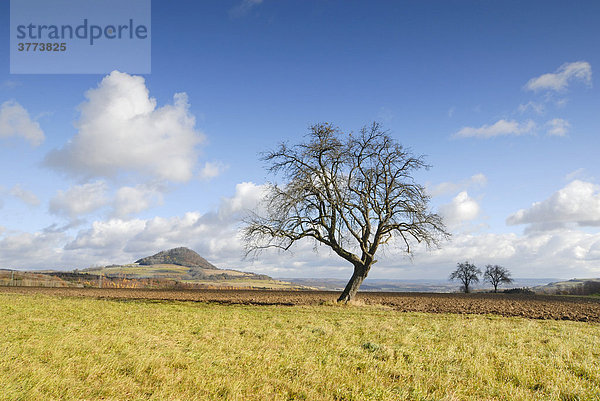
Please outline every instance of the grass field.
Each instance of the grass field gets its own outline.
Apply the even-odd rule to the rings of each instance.
[[[87,270],[90,274],[115,275],[126,275],[129,277],[137,278],[148,277],[158,277],[167,276],[171,278],[176,277],[181,277],[185,275],[190,271],[189,267],[174,265],[154,265],[150,266],[130,264],[132,265],[115,266],[101,267]]]
[[[596,323],[533,320],[495,316],[403,313],[375,306],[253,306],[176,302],[99,300],[88,298],[65,298],[42,295],[0,294],[0,400],[404,400],[600,400],[600,325]]]

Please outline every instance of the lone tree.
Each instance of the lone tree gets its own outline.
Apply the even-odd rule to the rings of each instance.
[[[438,246],[440,240],[449,236],[439,215],[428,212],[429,197],[422,186],[415,182],[412,175],[417,169],[428,168],[421,156],[415,157],[394,140],[376,123],[362,129],[358,135],[345,134],[328,123],[313,125],[304,142],[292,146],[282,143],[276,150],[265,153],[262,159],[267,163],[269,172],[284,177],[284,184],[269,183],[261,212],[254,212],[246,219],[244,231],[247,255],[271,247],[287,250],[296,242],[306,238],[314,240],[316,244],[325,245],[354,266],[354,272],[338,301],[348,302],[354,297],[376,260],[376,253],[381,245],[390,244],[393,239],[400,239],[401,248],[410,255],[414,243],[425,243],[427,247]]]
[[[481,270],[471,263],[467,261],[463,263],[457,263],[457,269],[450,274],[450,280],[459,280],[463,284],[462,289],[465,293],[469,293],[471,283],[479,282],[479,275],[481,274]]]
[[[484,273],[484,280],[492,284],[494,288],[495,294],[499,285],[503,283],[507,284],[513,282],[510,271],[504,267],[497,265],[492,265],[494,266],[488,264]]]

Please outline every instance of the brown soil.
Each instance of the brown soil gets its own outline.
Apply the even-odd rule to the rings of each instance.
[[[454,294],[361,292],[357,296],[357,302],[369,305],[383,305],[402,312],[448,313],[467,314],[492,314],[506,316],[515,316],[528,318],[600,322],[600,299],[581,297],[574,297],[539,295],[498,294]],[[138,299],[213,302],[225,304],[270,305],[313,305],[335,302],[340,292],[322,291],[284,291],[262,290],[159,290],[135,289],[62,288],[20,287],[0,287],[0,293],[18,293],[25,294],[38,293],[59,296],[76,296],[115,299]]]

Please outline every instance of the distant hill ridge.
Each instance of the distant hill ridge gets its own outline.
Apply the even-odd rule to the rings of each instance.
[[[209,262],[194,251],[185,247],[179,247],[157,253],[153,255],[137,260],[135,263],[142,265],[147,265],[170,264],[188,267],[195,267],[213,270],[218,270],[218,268]]]

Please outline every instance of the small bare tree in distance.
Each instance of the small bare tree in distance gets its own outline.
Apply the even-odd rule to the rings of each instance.
[[[506,268],[498,265],[493,265],[488,264],[484,273],[484,281],[486,281],[493,285],[495,294],[497,293],[497,289],[499,285],[504,283],[508,284],[513,282],[510,271]]]
[[[245,221],[244,231],[247,255],[271,247],[287,250],[296,242],[306,238],[325,246],[353,265],[353,274],[338,301],[347,302],[353,299],[363,281],[375,263],[378,249],[396,239],[401,240],[403,250],[410,254],[414,243],[424,243],[428,246],[438,246],[440,240],[449,236],[440,216],[428,211],[429,197],[422,186],[414,181],[413,174],[416,170],[428,167],[421,156],[414,156],[393,139],[376,123],[362,129],[357,135],[345,134],[328,123],[313,125],[304,142],[292,146],[282,143],[276,150],[265,153],[262,159],[267,162],[269,172],[284,177],[284,184],[268,183],[262,212],[254,212]]]
[[[481,270],[472,263],[466,261],[462,263],[457,263],[457,269],[450,274],[450,280],[459,280],[462,284],[462,290],[466,293],[470,293],[470,287],[471,283],[479,282],[479,275],[481,274]]]

